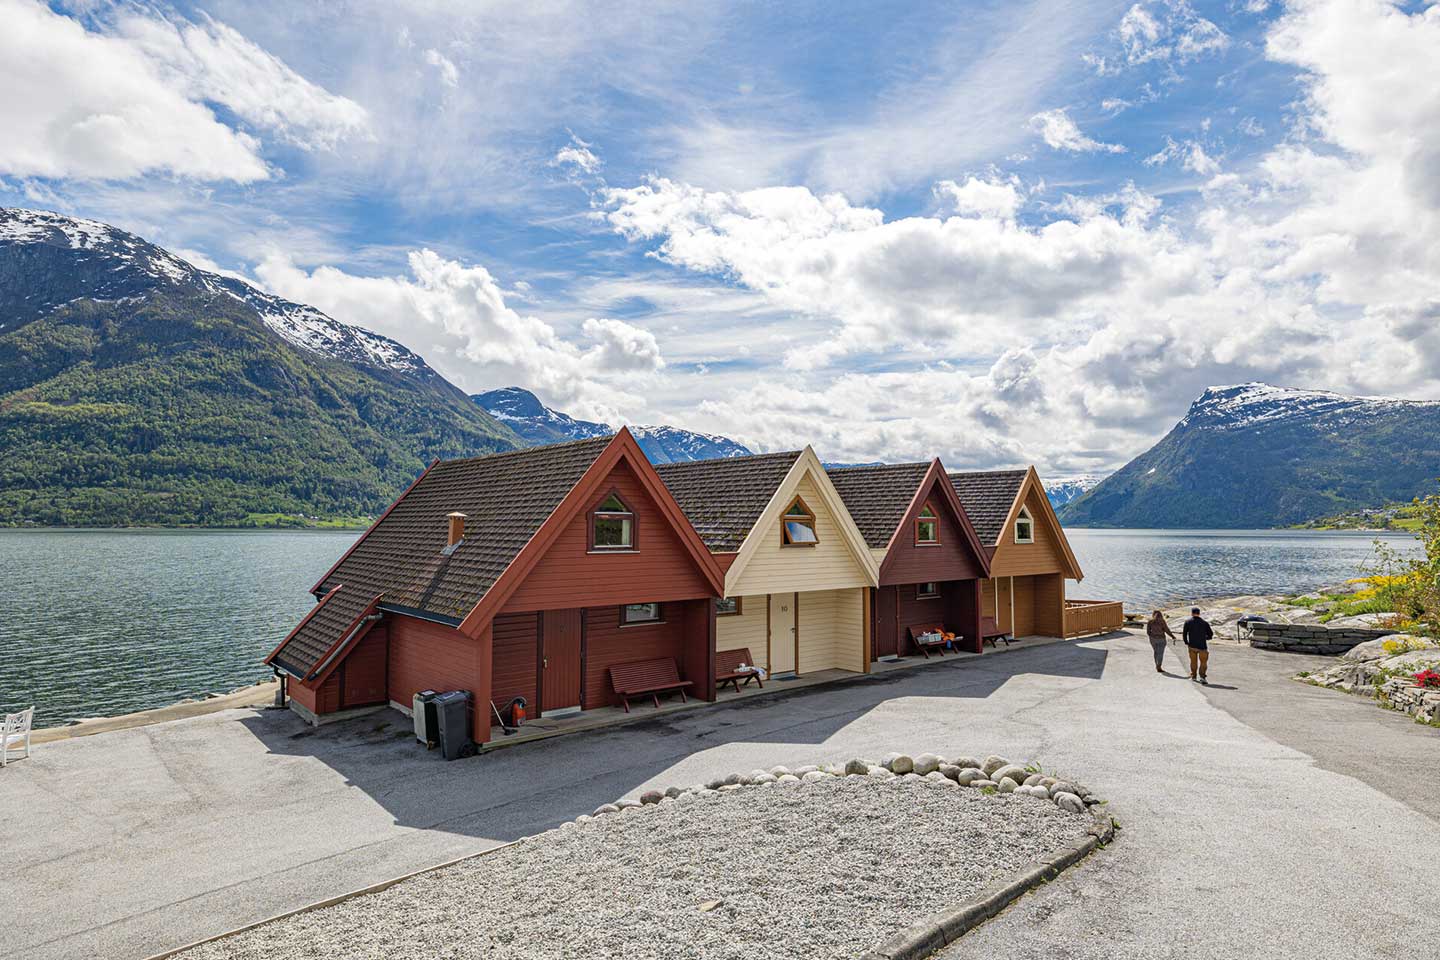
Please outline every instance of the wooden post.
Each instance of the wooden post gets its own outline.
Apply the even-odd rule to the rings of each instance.
[[[872,589],[868,587],[861,587],[862,593],[863,650],[862,654],[863,672],[868,674],[871,670],[871,663],[873,652],[872,621]]]

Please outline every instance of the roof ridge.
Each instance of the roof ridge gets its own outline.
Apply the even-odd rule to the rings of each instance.
[[[1007,469],[984,470],[947,470],[947,474],[951,476],[998,476],[1014,474],[1024,474],[1028,472],[1028,468],[1005,468]]]
[[[609,444],[617,434],[613,433],[604,436],[578,439],[549,444],[542,444],[516,448],[511,450],[499,451],[472,456],[438,460],[438,464],[447,466],[478,461],[489,461],[543,452],[549,452],[564,448],[574,448],[589,444]]]
[[[718,464],[752,463],[760,460],[788,458],[793,459],[798,458],[804,450],[796,450],[755,454],[732,457],[719,457],[700,460],[672,462],[663,464],[655,464],[657,471],[672,471],[689,467],[708,466]]]
[[[858,464],[843,466],[826,467],[826,473],[832,473],[870,471],[874,471],[899,468],[911,468],[922,467],[928,469],[934,460],[924,460],[922,461],[908,461],[893,463],[867,464]]]

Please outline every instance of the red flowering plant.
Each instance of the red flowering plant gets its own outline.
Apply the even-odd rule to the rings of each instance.
[[[1415,681],[1418,686],[1425,688],[1440,688],[1440,673],[1433,669],[1427,669],[1418,673],[1414,674]]]

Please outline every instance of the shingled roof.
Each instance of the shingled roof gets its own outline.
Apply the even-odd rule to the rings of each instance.
[[[361,612],[379,595],[382,607],[414,611],[460,621],[481,599],[614,439],[610,436],[438,463],[433,464],[317,585],[314,592],[331,594],[269,658],[294,673],[307,674]],[[446,515],[455,510],[466,514],[465,535],[458,548],[445,555],[448,533]]]
[[[982,543],[990,547],[998,544],[1004,529],[1006,520],[1027,475],[1027,470],[1007,470],[979,472],[952,472],[948,475],[966,512]]]
[[[931,466],[928,462],[834,468],[827,468],[827,474],[841,496],[849,512],[871,549],[884,549],[888,544]]]
[[[737,551],[800,455],[800,451],[656,465],[656,470],[708,548],[713,552],[724,553]]]

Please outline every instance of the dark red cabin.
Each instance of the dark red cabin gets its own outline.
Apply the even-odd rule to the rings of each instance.
[[[837,468],[826,471],[880,564],[879,583],[872,596],[872,659],[918,653],[911,639],[911,628],[935,624],[962,638],[961,648],[981,652],[981,583],[989,574],[989,559],[939,459],[928,462]]]
[[[723,593],[723,574],[627,429],[613,436],[433,464],[311,589],[320,602],[266,660],[286,677],[291,706],[309,719],[388,703],[407,711],[418,690],[467,690],[474,696],[474,740],[490,740],[493,703],[502,710],[515,696],[525,697],[531,716],[616,704],[607,673],[613,663],[673,657],[693,696],[714,700],[714,600]]]

